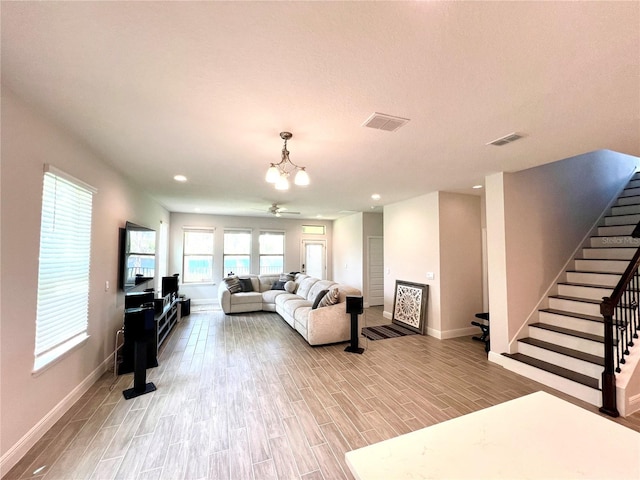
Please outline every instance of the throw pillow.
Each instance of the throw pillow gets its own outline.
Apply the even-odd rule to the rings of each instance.
[[[276,281],[272,286],[271,290],[285,290],[285,283],[287,282],[281,281]]]
[[[242,288],[242,292],[254,292],[252,282],[250,278],[240,278],[239,280],[241,284]]]
[[[279,281],[287,282],[288,281],[292,281],[295,279],[294,275],[288,274],[282,273],[284,274],[280,274]]]
[[[338,288],[331,288],[326,294],[318,304],[318,308],[320,308],[337,304],[339,300],[339,292]]]
[[[295,291],[297,286],[295,282],[290,280],[291,281],[287,281],[284,286],[286,291],[289,293],[295,293]]]
[[[239,278],[236,276],[230,276],[223,279],[225,283],[227,288],[231,294],[241,292],[242,290],[242,285]]]
[[[323,290],[319,292],[318,293],[314,301],[312,306],[312,310],[318,308],[318,306],[321,301],[328,292],[328,290]]]

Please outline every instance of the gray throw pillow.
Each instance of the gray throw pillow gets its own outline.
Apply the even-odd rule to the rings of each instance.
[[[239,280],[241,284],[242,288],[241,292],[252,292],[254,291],[251,279],[249,278],[240,278]]]
[[[281,281],[276,281],[272,286],[271,290],[285,290],[285,283],[287,282]]]
[[[316,297],[312,306],[312,309],[316,309],[321,301],[328,292],[328,290],[323,290],[319,292],[318,293]]]
[[[320,301],[317,308],[320,308],[337,304],[339,301],[339,288],[331,288],[324,296]]]
[[[223,279],[225,283],[228,290],[231,294],[241,292],[242,290],[242,285],[239,278],[236,276],[230,276]]]
[[[288,281],[293,281],[295,278],[295,276],[291,274],[290,274],[282,273],[284,274],[280,274],[279,281],[287,282]]]

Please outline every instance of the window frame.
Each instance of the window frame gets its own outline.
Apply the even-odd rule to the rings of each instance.
[[[37,375],[56,363],[88,340],[90,287],[91,281],[91,248],[93,228],[93,199],[97,189],[49,164],[45,164],[43,173],[38,270],[38,278],[34,343],[34,361],[32,374]]]
[[[279,230],[261,230],[259,234],[259,274],[271,274],[282,273],[284,272],[285,260],[286,232]],[[282,237],[282,254],[263,253],[262,246],[262,237],[265,235],[276,235]],[[263,272],[263,258],[274,258],[277,257],[282,257],[282,267],[281,271],[277,272]]]
[[[246,275],[251,274],[253,233],[252,229],[248,228],[225,228],[223,234],[223,254],[222,273],[223,277],[232,272],[237,275]],[[236,234],[248,234],[248,253],[242,252],[233,252],[227,253],[227,234],[233,235]],[[233,271],[233,269],[227,272],[228,268],[226,264],[227,257],[246,258],[248,261],[248,271]]]
[[[183,227],[182,244],[182,283],[190,285],[213,283],[214,281],[215,254],[215,228],[187,227]],[[202,277],[197,280],[190,280],[186,274],[187,268],[186,269],[187,261],[191,257],[210,257],[210,266],[209,270],[210,274],[208,277]],[[187,253],[187,242],[186,236],[191,233],[196,234],[201,234],[205,233],[210,234],[211,238],[210,252],[205,250],[192,252]]]

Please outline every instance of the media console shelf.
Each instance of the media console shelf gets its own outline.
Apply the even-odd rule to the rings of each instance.
[[[156,315],[157,333],[157,346],[158,350],[167,338],[171,331],[176,325],[179,319],[179,309],[180,299],[176,297],[166,305],[162,312]]]

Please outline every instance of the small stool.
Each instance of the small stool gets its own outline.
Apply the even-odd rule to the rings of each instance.
[[[481,323],[476,321],[472,321],[471,324],[480,328],[482,333],[480,337],[476,336],[472,337],[473,340],[481,341],[485,343],[485,351],[488,353],[490,349],[489,328],[489,312],[484,312],[482,313],[478,313],[474,316],[484,321]]]

